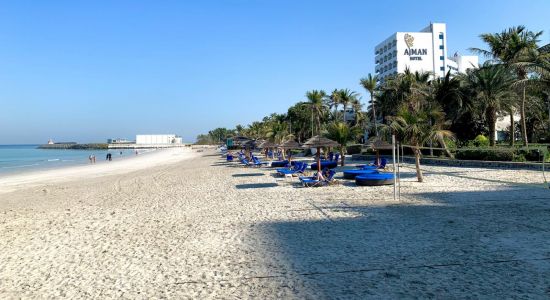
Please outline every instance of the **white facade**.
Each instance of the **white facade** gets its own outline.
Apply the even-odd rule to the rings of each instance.
[[[447,67],[451,72],[453,74],[461,73],[465,73],[467,69],[479,67],[479,60],[478,56],[470,56],[460,55],[459,53],[455,53],[452,57],[448,57],[446,63],[447,63]]]
[[[446,24],[442,23],[433,23],[419,32],[396,32],[375,47],[375,71],[378,78],[382,81],[398,73],[403,73],[407,68],[412,72],[430,72],[436,76],[445,76],[450,69],[452,73],[463,72],[474,64],[477,68],[478,61],[477,56],[461,56],[457,54],[451,58],[447,58],[447,47]]]
[[[160,134],[158,135],[136,135],[136,144],[149,145],[161,145],[178,144],[182,144],[182,138],[174,134]]]

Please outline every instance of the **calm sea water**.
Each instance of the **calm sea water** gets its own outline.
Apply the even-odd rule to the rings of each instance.
[[[135,150],[69,150],[47,149],[37,149],[38,145],[0,145],[0,175],[30,171],[64,167],[67,166],[89,164],[89,156],[94,153],[97,163],[101,163],[105,161],[105,157],[108,152],[112,153],[113,160],[115,160],[134,155]],[[119,152],[122,151],[122,156]]]

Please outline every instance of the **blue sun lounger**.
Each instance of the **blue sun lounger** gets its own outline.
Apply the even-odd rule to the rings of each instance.
[[[308,165],[307,163],[300,162],[296,162],[292,168],[288,169],[277,169],[277,173],[285,176],[302,173],[307,169]]]
[[[325,180],[318,180],[316,176],[308,177],[300,177],[301,184],[305,187],[315,187],[328,185],[331,181],[332,182],[336,173],[334,170],[329,170],[329,174]]]

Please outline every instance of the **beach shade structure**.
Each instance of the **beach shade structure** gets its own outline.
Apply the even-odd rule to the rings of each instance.
[[[279,147],[285,149],[301,149],[302,147],[299,143],[293,140],[289,140],[287,141],[282,143]]]
[[[376,163],[377,165],[380,160],[379,150],[391,150],[393,149],[392,144],[389,143],[377,137],[376,137],[372,139],[367,143],[367,147],[375,151],[376,153]]]
[[[321,170],[320,149],[322,147],[336,147],[340,145],[337,142],[327,138],[325,138],[319,135],[316,135],[306,141],[302,146],[302,148],[317,148],[316,156],[317,166],[317,171],[320,172]]]
[[[302,148],[300,144],[297,142],[293,140],[288,140],[279,145],[279,148],[282,148],[283,150],[296,149],[300,149]],[[289,155],[288,159],[291,160],[291,155]]]

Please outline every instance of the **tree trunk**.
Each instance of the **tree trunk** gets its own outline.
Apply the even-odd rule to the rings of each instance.
[[[346,147],[342,146],[340,148],[341,165],[342,166],[346,165],[345,164],[345,156],[344,154],[345,148]]]
[[[490,142],[490,146],[495,146],[495,142],[496,138],[495,139],[496,131],[496,109],[492,108],[488,108],[486,111],[486,116],[489,127]]]
[[[347,106],[344,102],[343,107],[343,122],[346,123],[346,110]]]
[[[528,141],[526,123],[525,103],[526,93],[526,89],[524,86],[522,89],[522,98],[521,107],[522,131],[523,145],[526,147],[528,147]]]
[[[421,153],[419,147],[418,149],[418,146],[414,148],[415,158],[415,162],[417,177],[418,182],[423,182],[423,176],[422,171],[420,168],[420,157]]]
[[[378,135],[376,120],[376,115],[373,92],[371,92],[371,102],[373,114],[373,119],[374,131],[376,138]]]
[[[510,146],[514,146],[515,144],[515,127],[514,114],[513,110],[510,110],[510,124],[511,122],[510,129]]]
[[[439,141],[441,145],[442,145],[445,150],[446,153],[449,157],[454,159],[454,155],[451,153],[446,144],[443,137]]]

